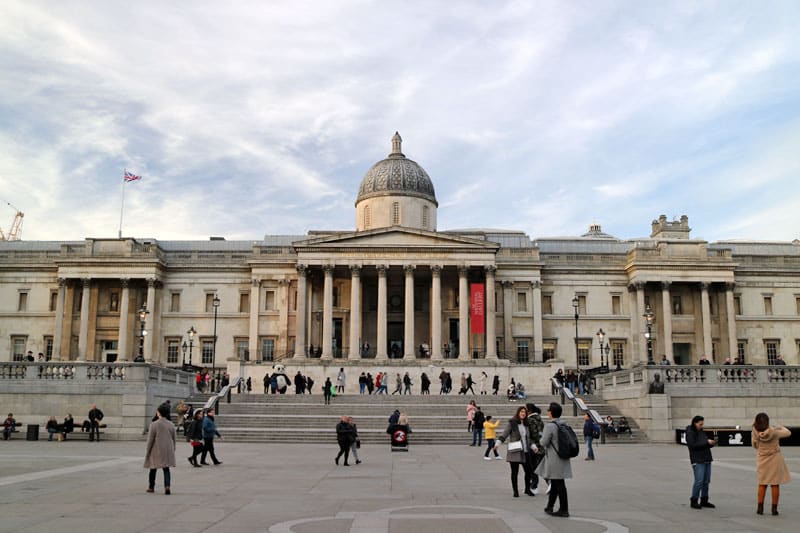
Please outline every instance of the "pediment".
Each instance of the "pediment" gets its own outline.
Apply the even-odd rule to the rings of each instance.
[[[477,249],[485,251],[499,249],[499,244],[486,241],[456,236],[448,234],[403,228],[382,228],[382,229],[345,233],[319,237],[293,243],[296,249],[321,248],[402,248],[426,248]]]

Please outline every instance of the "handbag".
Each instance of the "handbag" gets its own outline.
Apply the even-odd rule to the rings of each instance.
[[[202,442],[194,440],[192,440],[191,442],[190,440],[190,444],[193,448],[195,447],[202,446]]]
[[[509,442],[507,450],[509,452],[522,451],[523,449],[522,441],[512,441],[514,442]]]
[[[361,448],[361,444],[360,440],[356,440],[355,442],[357,450]]]

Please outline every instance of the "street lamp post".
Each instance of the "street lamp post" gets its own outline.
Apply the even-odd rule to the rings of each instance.
[[[144,359],[144,340],[146,333],[145,326],[147,317],[149,312],[146,307],[142,307],[138,312],[140,323],[140,335],[139,350],[138,359],[142,362]]]
[[[579,304],[579,299],[577,293],[572,300],[572,305],[574,309],[575,331],[575,342],[576,364],[576,371],[580,371],[579,350],[578,344],[579,340],[578,336]]]
[[[187,332],[187,334],[189,338],[189,366],[193,368],[192,359],[193,343],[193,339],[194,337],[197,333],[194,327],[192,326]]]
[[[605,371],[608,372],[610,367],[610,354],[611,350],[609,342],[608,344],[607,342],[604,349],[605,355],[605,359],[606,363],[605,367]]]
[[[185,370],[186,366],[186,355],[188,346],[185,340],[184,340],[182,344],[182,365]]]
[[[655,365],[653,354],[653,347],[652,340],[653,342],[652,328],[655,318],[655,314],[652,310],[649,305],[648,305],[643,316],[646,321],[647,330],[645,334],[645,337],[647,341],[647,347],[648,365]]]
[[[216,293],[212,301],[214,312],[214,317],[213,338],[212,361],[212,374],[216,374],[217,378],[216,382],[219,383],[219,375],[216,370],[215,364],[216,356],[217,332],[217,323],[218,309],[220,305],[220,300]]]
[[[608,360],[608,355],[609,351],[608,348],[608,344],[604,343],[606,335],[602,328],[596,333],[599,343],[599,349],[601,357],[600,364],[601,369],[607,368]],[[605,360],[606,362],[604,365],[604,354],[606,358]]]

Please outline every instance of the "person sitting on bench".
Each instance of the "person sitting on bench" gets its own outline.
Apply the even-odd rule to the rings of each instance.
[[[632,438],[632,430],[626,418],[623,416],[622,418],[621,416],[617,425],[617,433],[619,434],[628,433]]]
[[[72,433],[74,430],[74,420],[71,414],[68,414],[65,418],[61,426],[62,436],[62,440],[66,440],[68,433]]]
[[[613,419],[610,415],[606,417],[606,423],[605,430],[606,434],[616,434],[617,432],[617,428]]]
[[[53,435],[60,433],[60,428],[56,420],[55,416],[50,416],[46,423],[45,428],[49,436],[48,441],[52,442],[53,438]]]

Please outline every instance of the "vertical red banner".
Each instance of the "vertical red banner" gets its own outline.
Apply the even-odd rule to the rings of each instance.
[[[470,285],[470,304],[471,326],[470,330],[472,334],[484,334],[484,318],[485,302],[484,291],[485,287],[483,283],[474,283]]]

